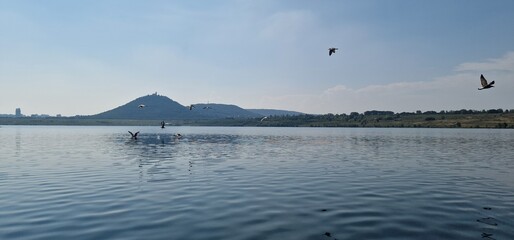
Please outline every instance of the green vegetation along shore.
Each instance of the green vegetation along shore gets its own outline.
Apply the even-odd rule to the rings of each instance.
[[[166,121],[167,125],[174,126],[251,126],[274,127],[384,127],[431,128],[514,128],[514,111],[497,109],[479,111],[471,110],[445,111],[437,112],[432,111],[424,112],[419,111],[412,113],[405,112],[401,113],[396,113],[389,111],[369,111],[362,113],[353,112],[349,114],[300,115],[292,116],[269,116],[263,120],[260,118],[231,118],[196,120],[168,120],[164,119],[144,120],[102,119],[97,119],[86,117],[58,117],[36,118],[28,117],[16,118],[10,117],[0,118],[0,125],[82,125],[87,126],[92,125],[115,126],[159,126],[161,120]]]
[[[329,114],[316,116],[306,115],[282,118],[272,118],[268,121],[268,125],[277,126],[333,127],[395,127],[400,128],[404,127],[413,128],[504,128],[514,128],[514,112],[450,112],[438,113],[434,112],[416,113],[398,113],[375,111],[371,111],[364,114],[353,113],[349,115],[339,115]]]

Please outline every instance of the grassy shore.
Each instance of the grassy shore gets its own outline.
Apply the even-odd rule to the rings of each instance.
[[[461,114],[452,113],[416,114],[412,113],[390,114],[378,114],[370,115],[353,113],[349,115],[343,114],[308,115],[290,116],[271,116],[261,122],[259,118],[248,118],[242,119],[236,118],[201,120],[165,120],[168,125],[175,126],[251,126],[274,127],[381,127],[436,128],[514,128],[514,112],[506,112],[502,113],[483,113]],[[107,126],[159,126],[162,119],[156,120],[131,120],[109,119],[99,119],[68,117],[59,117],[37,118],[27,117],[17,118],[8,117],[4,118],[0,118],[0,125],[65,125],[92,126],[96,125]]]

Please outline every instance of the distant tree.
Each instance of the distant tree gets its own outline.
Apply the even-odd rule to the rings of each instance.
[[[406,112],[403,112],[399,113],[400,116],[405,115],[403,116],[408,115],[412,115],[413,113]]]
[[[477,113],[473,110],[470,110],[463,109],[455,111],[454,111],[451,113],[458,114],[472,114]]]
[[[503,113],[503,109],[489,109],[491,110],[487,110],[487,113]]]
[[[372,115],[394,115],[394,112],[390,111],[381,111],[373,110],[371,111],[365,111],[364,114],[365,116]]]

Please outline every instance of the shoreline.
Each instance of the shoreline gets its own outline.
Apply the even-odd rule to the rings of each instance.
[[[403,114],[369,115],[360,114],[346,115],[347,114],[337,115],[332,114],[318,115],[280,116],[270,116],[262,122],[260,118],[238,118],[179,120],[173,119],[169,120],[165,119],[97,119],[85,117],[53,117],[41,118],[23,117],[19,118],[11,117],[0,117],[0,125],[51,125],[74,126],[160,126],[160,121],[165,121],[168,126],[235,126],[239,127],[243,126],[262,127],[342,127],[353,128],[357,127],[368,128],[503,128],[514,129],[514,112],[508,112],[504,113],[484,113],[462,114],[447,113],[425,114]]]

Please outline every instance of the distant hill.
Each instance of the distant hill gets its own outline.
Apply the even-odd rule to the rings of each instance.
[[[113,109],[95,115],[87,116],[87,118],[102,119],[115,119],[138,120],[189,120],[212,119],[235,118],[256,118],[261,117],[261,115],[241,108],[235,105],[219,104],[194,104],[195,107],[191,110],[187,107],[180,104],[165,96],[154,94],[138,98],[128,103]],[[144,107],[140,109],[139,105],[144,105]]]
[[[254,118],[263,117],[260,114],[246,110],[235,105],[221,104],[215,104],[209,103],[211,104],[194,104],[195,108],[193,108],[193,112],[197,112],[204,116],[211,118]]]
[[[105,119],[119,119],[158,120],[168,120],[175,119],[173,120],[186,119],[201,119],[206,117],[196,112],[194,112],[165,96],[154,94],[138,98],[126,104],[99,114],[89,116],[90,118]],[[140,105],[146,105],[142,108],[137,107]]]
[[[245,109],[251,112],[256,113],[263,116],[291,116],[304,115],[305,113],[298,112],[294,111],[281,110],[271,109]]]

